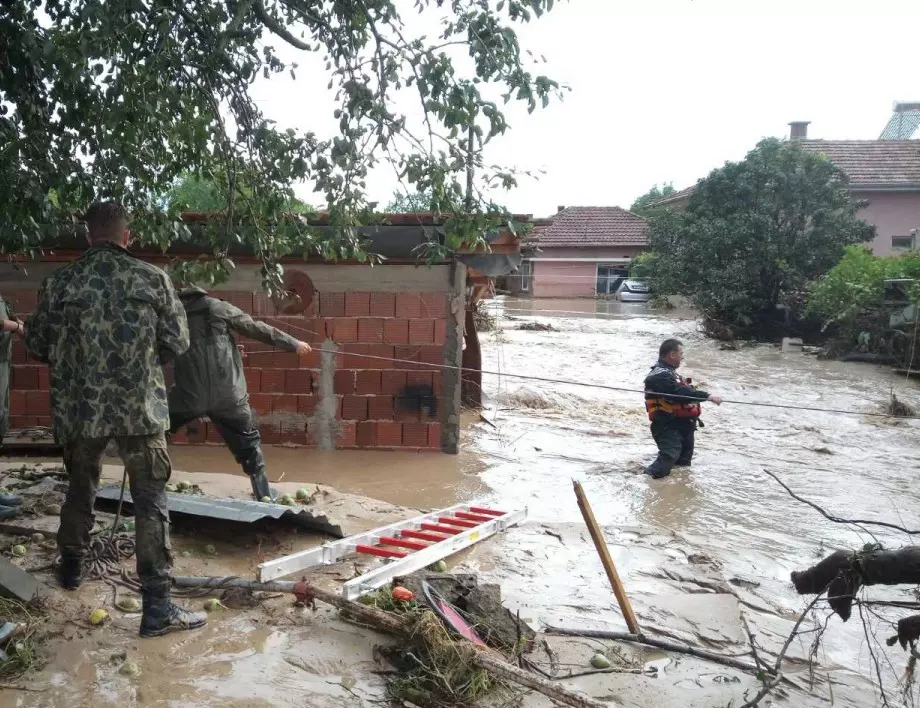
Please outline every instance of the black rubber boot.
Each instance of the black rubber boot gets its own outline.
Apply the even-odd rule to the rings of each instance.
[[[21,497],[12,494],[0,493],[0,506],[10,507],[19,506],[21,505],[22,501]]]
[[[147,638],[161,636],[174,631],[192,630],[206,626],[206,614],[189,612],[172,603],[167,588],[165,592],[151,593],[146,592],[142,593],[143,611],[140,627],[140,637]]]
[[[277,490],[269,486],[269,481],[264,471],[262,471],[250,477],[253,493],[256,499],[260,501],[267,497],[274,501],[279,495]]]
[[[18,506],[10,506],[0,505],[0,520],[17,517],[21,514],[21,508]]]
[[[69,590],[76,590],[82,584],[84,572],[82,559],[72,556],[66,555],[62,555],[57,571],[57,575],[59,582],[64,589]]]

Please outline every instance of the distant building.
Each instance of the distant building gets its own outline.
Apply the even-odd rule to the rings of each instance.
[[[875,255],[884,255],[919,246],[917,233],[920,228],[920,139],[891,139],[884,136],[913,134],[917,111],[908,111],[913,104],[904,104],[905,110],[899,112],[897,103],[895,113],[880,140],[819,140],[807,138],[807,122],[791,122],[790,139],[796,141],[807,150],[823,154],[849,176],[852,198],[869,202],[859,213],[861,218],[876,227],[877,234],[870,246]],[[696,187],[691,186],[655,203],[656,207],[684,208]]]
[[[522,243],[523,260],[520,270],[506,280],[507,287],[514,294],[530,295],[537,298],[576,298],[612,295],[626,277],[630,261],[648,246],[648,225],[645,219],[619,207],[559,207],[555,215],[538,224]]]

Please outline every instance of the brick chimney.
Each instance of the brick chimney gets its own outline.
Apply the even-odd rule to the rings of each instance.
[[[808,127],[811,121],[795,121],[789,123],[790,129],[790,139],[795,140],[802,140],[807,139]]]
[[[565,210],[566,206],[564,205],[559,205],[561,206],[557,206],[557,213],[561,212],[561,211]]]

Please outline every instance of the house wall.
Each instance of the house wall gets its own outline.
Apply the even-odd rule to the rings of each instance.
[[[620,260],[633,258],[644,249],[638,245],[612,248],[542,248],[540,253],[533,259],[533,298],[547,298],[596,297],[596,265],[615,263]],[[586,261],[564,260],[553,259],[591,259]]]
[[[891,241],[893,236],[909,237],[912,229],[920,229],[920,191],[911,192],[853,192],[853,199],[868,200],[869,204],[859,211],[859,216],[877,228],[877,235],[871,245],[873,252],[877,255],[887,255],[899,251],[892,248]],[[920,246],[920,241],[916,241],[914,246]]]
[[[247,354],[244,361],[250,399],[264,443],[314,447],[442,449],[442,425],[456,428],[448,440],[459,434],[459,413],[442,404],[452,398],[443,396],[449,371],[423,365],[459,365],[459,353],[446,348],[449,303],[452,291],[450,266],[417,267],[410,265],[296,265],[288,267],[307,272],[319,292],[308,311],[298,316],[278,316],[269,298],[259,291],[259,268],[255,265],[239,265],[229,281],[211,291],[258,318],[312,344],[315,351],[305,358],[238,336]],[[51,425],[48,368],[27,357],[22,341],[15,341],[12,362],[10,428]],[[20,318],[34,310],[40,280],[63,263],[31,263],[26,273],[4,264],[0,269],[2,292]],[[424,412],[400,411],[395,402],[406,386],[431,385],[437,398],[438,412],[430,417]],[[173,437],[178,444],[223,444],[214,425],[209,422],[198,422]],[[335,343],[336,353],[320,353]]]

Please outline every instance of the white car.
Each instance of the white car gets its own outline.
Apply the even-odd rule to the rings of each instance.
[[[615,294],[616,301],[631,303],[642,303],[649,302],[653,296],[647,282],[643,280],[636,280],[626,279],[619,286]]]

